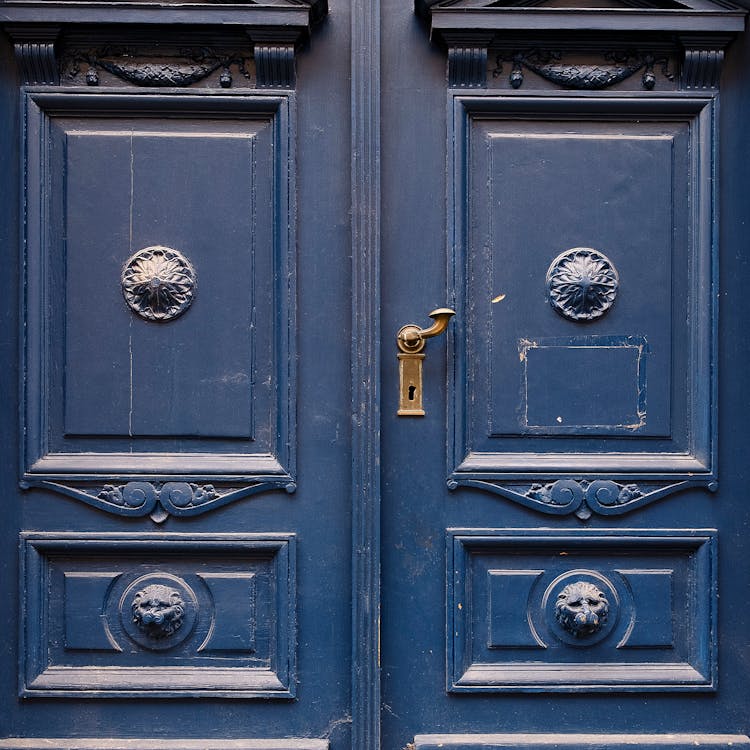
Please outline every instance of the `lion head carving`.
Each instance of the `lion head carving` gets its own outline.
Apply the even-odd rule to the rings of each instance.
[[[566,586],[558,595],[555,608],[556,619],[564,629],[576,637],[581,637],[593,634],[599,630],[606,621],[609,611],[609,603],[604,593],[592,583],[584,581],[577,581]]]
[[[164,638],[172,634],[181,627],[185,610],[184,604],[179,591],[162,584],[152,584],[135,594],[131,608],[134,623],[145,633],[152,638]]]

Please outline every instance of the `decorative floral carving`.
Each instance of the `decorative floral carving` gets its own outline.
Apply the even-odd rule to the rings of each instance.
[[[462,476],[458,472],[448,479],[448,489],[453,490],[461,486],[472,487],[490,492],[529,508],[551,515],[565,515],[574,514],[583,521],[589,519],[593,513],[606,516],[621,515],[654,502],[673,493],[697,486],[705,487],[712,492],[718,491],[718,484],[713,477],[696,478],[689,480],[640,483],[620,483],[610,480],[560,479],[544,483],[527,483],[508,481],[496,481]]]
[[[151,638],[161,639],[171,635],[182,626],[185,609],[183,600],[178,590],[161,584],[152,584],[136,593],[131,606],[133,621],[139,629]]]
[[[123,269],[121,281],[124,297],[131,309],[144,319],[154,321],[169,321],[183,314],[191,304],[193,299],[196,279],[195,272],[189,261],[179,251],[163,246],[151,246],[137,252],[129,258]]]
[[[607,620],[609,609],[609,603],[604,593],[593,584],[587,581],[577,581],[567,585],[558,595],[555,607],[555,614],[557,622],[568,632],[577,638],[583,638],[599,631]]]
[[[296,485],[289,476],[282,475],[276,478],[262,478],[217,490],[213,484],[198,484],[185,481],[155,482],[134,480],[123,484],[108,484],[85,488],[60,482],[42,481],[24,483],[23,487],[37,486],[48,489],[84,502],[89,505],[122,516],[135,517],[150,516],[154,522],[161,523],[170,516],[192,516],[201,514],[260,492],[281,488],[290,494],[296,491]]]
[[[587,321],[599,318],[610,309],[616,299],[619,283],[618,274],[613,264],[606,256],[591,248],[574,248],[560,254],[549,267],[546,278],[550,302],[554,309],[566,318],[577,321]]]
[[[232,67],[249,81],[250,77],[246,67],[248,57],[234,53],[220,54],[209,48],[193,49],[176,49],[170,54],[144,48],[117,47],[111,46],[97,49],[74,50],[65,56],[62,63],[63,75],[74,82],[80,74],[82,64],[86,67],[85,81],[88,86],[99,85],[98,70],[104,70],[134,85],[148,87],[185,87],[206,78],[221,67],[220,87],[227,88],[232,85]]]
[[[512,62],[512,67],[509,77],[509,82],[514,89],[520,88],[524,81],[523,68],[530,70],[547,80],[564,88],[580,90],[601,90],[621,82],[643,69],[641,82],[644,89],[652,90],[657,82],[653,67],[659,63],[662,67],[662,74],[670,81],[674,80],[674,74],[670,71],[668,58],[656,58],[652,55],[641,55],[634,51],[614,52],[610,51],[603,54],[604,62],[599,64],[571,63],[562,63],[563,53],[559,51],[535,48],[533,49],[498,55],[493,76],[496,77],[502,74],[503,62]]]
[[[608,480],[596,480],[592,482],[584,480],[578,481],[566,479],[546,484],[533,484],[525,496],[550,505],[566,506],[572,504],[576,505],[576,514],[584,520],[591,516],[592,508],[597,509],[602,506],[609,507],[628,504],[644,495],[637,484],[632,483],[624,485]]]

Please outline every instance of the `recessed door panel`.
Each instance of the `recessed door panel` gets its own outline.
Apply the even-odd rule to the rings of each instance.
[[[125,118],[115,123],[70,120],[57,123],[65,157],[54,169],[65,175],[65,295],[65,410],[65,436],[253,438],[253,402],[262,414],[268,412],[268,393],[255,373],[255,361],[271,361],[268,312],[273,309],[273,260],[272,143],[269,122],[180,123],[162,131]],[[175,249],[146,253],[127,264],[132,255],[152,246]],[[262,421],[259,442],[269,448],[267,419]],[[150,311],[153,299],[164,308]],[[211,176],[215,169],[223,175],[220,181]],[[266,316],[255,330],[256,316]],[[149,273],[167,274],[163,281]],[[151,293],[140,288],[151,283]]]
[[[617,99],[598,100],[536,96],[521,98],[456,96],[453,100],[453,179],[458,187],[449,200],[449,269],[458,308],[449,385],[449,486],[474,485],[556,515],[578,510],[617,514],[693,484],[713,487],[715,476],[715,407],[712,381],[715,356],[715,247],[710,215],[713,198],[711,178],[712,102],[705,100]],[[559,481],[579,482],[571,497],[561,497]],[[589,482],[608,482],[605,492],[601,484],[589,492]]]
[[[26,282],[24,302],[25,350],[25,478],[121,515],[164,514],[193,514],[271,486],[294,490],[294,380],[290,365],[294,358],[295,284],[293,162],[289,144],[291,95],[206,98],[124,94],[50,93],[29,95],[27,124],[38,137],[26,139],[28,235],[23,254]],[[203,480],[166,487],[160,474]],[[149,481],[143,486],[131,482],[139,476]]]

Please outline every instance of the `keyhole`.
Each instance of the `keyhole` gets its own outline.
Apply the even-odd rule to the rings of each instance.
[[[410,401],[414,401],[415,397],[416,386],[412,385],[409,386],[408,394],[408,398]]]

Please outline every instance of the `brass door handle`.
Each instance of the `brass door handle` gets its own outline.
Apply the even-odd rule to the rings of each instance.
[[[426,343],[426,339],[439,335],[445,331],[451,318],[456,314],[454,310],[447,308],[439,308],[432,311],[429,316],[434,322],[430,327],[423,329],[415,324],[409,324],[404,326],[398,331],[397,338],[400,384],[400,391],[398,415],[403,416],[424,416],[425,412],[422,404],[422,364],[425,356],[422,352]]]

